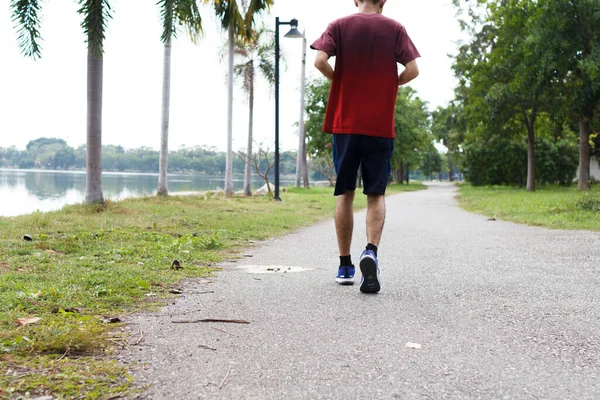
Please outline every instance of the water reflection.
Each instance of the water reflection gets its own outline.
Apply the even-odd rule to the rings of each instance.
[[[0,169],[0,216],[14,216],[33,212],[37,210],[48,211],[59,209],[66,204],[80,203],[84,201],[85,195],[86,176],[84,172],[47,171],[43,170],[18,170]],[[156,194],[157,180],[157,174],[111,173],[104,173],[102,179],[104,199],[117,200],[133,197]],[[209,190],[213,190],[223,186],[223,177],[213,176],[171,175],[167,178],[170,193]],[[243,177],[235,177],[234,182],[234,190],[241,190],[243,186]],[[253,187],[259,187],[264,183],[260,180],[253,181]]]

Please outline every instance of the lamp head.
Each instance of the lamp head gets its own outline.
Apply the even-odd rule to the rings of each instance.
[[[302,38],[305,36],[297,29],[298,27],[298,20],[293,18],[290,22],[291,27],[290,31],[286,34],[285,33],[284,37],[289,38]]]

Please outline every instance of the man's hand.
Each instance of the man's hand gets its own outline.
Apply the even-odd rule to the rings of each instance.
[[[419,69],[416,60],[413,60],[406,64],[405,69],[399,76],[398,81],[398,85],[400,86],[404,85],[408,83],[414,79],[419,75]]]
[[[319,50],[317,53],[314,65],[324,76],[330,80],[332,80],[334,75],[334,71],[328,61],[329,55],[325,52]]]

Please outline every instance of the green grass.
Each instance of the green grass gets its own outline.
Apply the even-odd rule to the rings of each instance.
[[[540,186],[535,192],[528,192],[524,189],[512,187],[475,187],[468,185],[461,185],[459,193],[459,202],[466,210],[509,221],[554,229],[585,230],[600,231],[600,186],[594,186],[589,192],[579,192],[576,187]]]
[[[332,216],[335,205],[331,187],[305,189],[288,189],[282,196],[283,202],[276,202],[264,197],[240,198],[211,195],[132,199],[116,203],[108,202],[104,207],[80,205],[68,206],[57,212],[32,214],[13,218],[0,218],[0,372],[0,398],[11,398],[28,393],[33,396],[49,394],[62,397],[105,398],[127,391],[131,379],[123,367],[110,360],[114,347],[125,339],[115,325],[103,324],[102,319],[134,312],[144,307],[161,305],[165,298],[174,297],[167,292],[185,278],[209,276],[218,262],[235,257],[240,250],[251,246],[250,242],[275,237]],[[407,186],[390,186],[389,193],[425,189],[419,182]],[[16,319],[39,317],[40,322],[18,327]],[[366,207],[366,196],[356,195],[356,208]],[[174,259],[183,265],[183,270],[170,269]],[[22,240],[25,234],[32,235],[33,241]]]

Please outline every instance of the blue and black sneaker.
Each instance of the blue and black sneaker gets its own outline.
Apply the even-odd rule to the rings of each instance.
[[[361,284],[360,287],[360,291],[364,293],[378,293],[380,289],[379,273],[378,260],[375,254],[372,250],[366,250],[362,252],[360,259],[360,267],[362,274]]]
[[[354,283],[355,268],[354,264],[349,266],[340,266],[338,270],[338,273],[336,278],[336,282],[341,285],[353,285]]]

